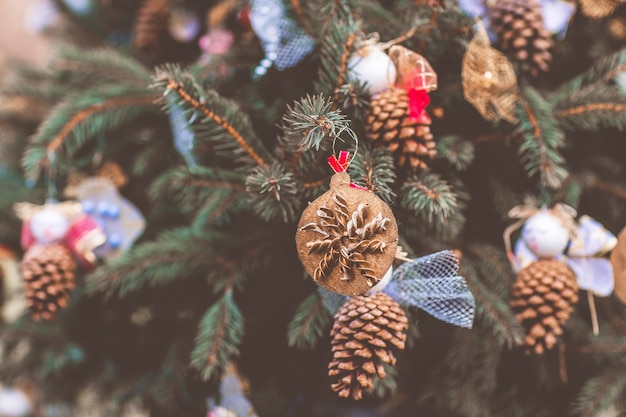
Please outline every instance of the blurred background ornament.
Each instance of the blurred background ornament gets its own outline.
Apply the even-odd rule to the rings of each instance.
[[[486,121],[496,122],[503,119],[512,123],[516,122],[517,118],[514,113],[518,92],[517,78],[513,66],[504,54],[492,48],[482,23],[478,22],[478,29],[474,37],[468,46],[462,62],[462,82],[465,99],[476,108],[476,109]]]
[[[62,3],[73,13],[79,16],[83,17],[89,15],[94,10],[95,6],[95,0],[62,0]]]
[[[248,398],[247,394],[249,383],[240,376],[234,363],[230,362],[221,378],[219,388],[220,399],[219,404],[215,405],[215,401],[211,399],[209,402],[209,411],[206,417],[258,417],[251,402]]]
[[[19,389],[0,386],[0,417],[29,417],[33,411],[33,402],[25,392]]]
[[[230,30],[218,27],[209,29],[207,33],[200,38],[198,42],[201,49],[207,56],[218,55],[222,55],[229,51],[234,41],[234,35]]]
[[[170,34],[173,39],[179,42],[186,43],[190,42],[197,38],[200,32],[201,26],[200,18],[194,10],[176,6],[171,8],[168,24],[168,29]]]
[[[314,40],[299,26],[287,16],[283,3],[279,0],[251,0],[250,21],[252,28],[261,42],[265,54],[264,58],[254,70],[254,75],[258,77],[263,76],[273,65],[280,71],[293,67],[302,61],[307,55],[311,53],[315,46]]]
[[[123,184],[126,179],[118,177],[123,173],[117,169],[109,168],[109,177],[105,176],[107,170],[101,170],[99,176],[87,178],[66,190],[66,195],[70,196],[79,200],[84,213],[94,219],[106,236],[106,242],[95,250],[96,257],[106,259],[112,259],[120,255],[131,247],[135,240],[139,238],[145,229],[146,221],[137,207],[120,195],[116,184]]]
[[[24,18],[25,29],[29,32],[34,33],[40,33],[50,28],[60,21],[61,12],[56,4],[53,0],[35,0],[28,4],[28,8]]]

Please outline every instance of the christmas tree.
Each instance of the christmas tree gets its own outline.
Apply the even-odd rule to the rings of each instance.
[[[130,0],[49,0],[45,31],[59,48],[45,71],[15,66],[5,73],[0,99],[0,351],[0,415],[301,416],[618,416],[626,410],[626,260],[622,258],[625,237],[615,238],[624,226],[625,179],[623,129],[626,125],[626,12],[620,1],[512,0],[484,1],[422,0]],[[22,413],[9,414],[1,405],[22,401]]]

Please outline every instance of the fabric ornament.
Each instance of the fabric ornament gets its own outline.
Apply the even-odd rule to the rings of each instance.
[[[50,320],[68,303],[70,294],[75,285],[76,269],[75,257],[85,269],[94,268],[96,261],[95,249],[106,242],[106,237],[94,219],[83,213],[80,202],[49,202],[43,205],[36,205],[28,203],[17,203],[14,210],[23,222],[21,241],[25,253],[21,263],[21,268],[27,303],[34,320]]]
[[[398,258],[406,261],[394,273],[390,268],[387,274],[389,278],[380,282],[388,282],[386,286],[380,285],[363,295],[348,297],[331,292],[322,287],[318,288],[324,307],[335,317],[331,332],[333,357],[329,365],[329,375],[332,381],[331,387],[341,397],[351,397],[357,401],[366,393],[373,390],[373,377],[385,378],[385,366],[395,366],[396,360],[393,351],[404,349],[409,322],[403,309],[411,307],[418,307],[444,322],[471,329],[475,313],[475,300],[464,279],[458,275],[459,263],[453,251],[443,251],[416,259]]]
[[[114,259],[132,247],[133,243],[140,237],[146,226],[146,221],[139,209],[121,195],[118,190],[118,186],[125,183],[125,178],[117,178],[106,175],[106,170],[101,170],[98,176],[85,178],[66,190],[66,194],[80,201],[83,213],[94,219],[106,236],[106,242],[97,248],[94,253],[98,258],[107,259]],[[113,170],[115,175],[123,175],[118,169]],[[111,167],[110,162],[102,168]]]
[[[280,71],[293,67],[302,61],[306,56],[312,52],[315,46],[314,40],[292,20],[287,17],[284,5],[281,0],[251,0],[250,19],[251,26],[259,39],[265,53],[265,57],[255,69],[253,74],[257,77],[263,76],[272,65]]]
[[[481,24],[479,24],[478,30],[468,46],[462,62],[462,82],[465,100],[472,104],[486,121],[496,122],[502,119],[512,123],[517,121],[514,111],[518,95],[518,87],[516,74],[512,64],[505,55],[491,47],[488,36]]]
[[[595,220],[585,214],[575,221],[576,211],[571,207],[558,203],[551,209],[522,206],[515,207],[509,212],[509,216],[520,220],[505,230],[505,243],[513,268],[521,274],[530,267],[540,261],[552,261],[552,270],[544,268],[545,273],[550,274],[556,268],[561,268],[558,263],[566,265],[576,281],[576,292],[580,289],[587,290],[591,313],[594,334],[599,334],[599,328],[593,295],[605,297],[611,294],[614,288],[613,270],[610,262],[602,257],[613,249],[617,243],[616,237]],[[512,251],[510,245],[510,236],[512,232],[522,225],[522,232]],[[577,297],[567,297],[568,301],[575,302]],[[561,283],[556,286],[561,289]]]

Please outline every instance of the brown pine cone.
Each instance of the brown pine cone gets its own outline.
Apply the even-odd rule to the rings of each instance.
[[[144,51],[147,55],[156,55],[159,53],[163,36],[166,31],[170,13],[169,8],[169,0],[145,0],[136,15],[133,32],[133,47],[138,50]]]
[[[533,352],[537,354],[541,354],[555,346],[559,335],[563,332],[562,327],[569,317],[573,309],[573,304],[578,301],[578,286],[574,273],[564,262],[555,260],[539,260],[531,264],[519,272],[513,287],[512,299],[510,305],[515,313],[516,317],[526,329],[528,333],[524,342],[527,354]]]
[[[436,154],[435,144],[429,125],[430,121],[426,124],[421,124],[409,118],[409,97],[406,91],[399,89],[391,89],[378,94],[372,97],[370,110],[365,128],[368,138],[373,141],[387,148],[395,156],[397,164],[408,168],[413,171],[426,168],[426,161],[432,159]]]
[[[333,380],[331,387],[341,397],[351,397],[356,400],[362,399],[363,391],[370,391],[373,387],[373,378],[375,374],[382,378],[386,376],[383,364],[395,365],[396,360],[391,348],[404,349],[408,324],[407,318],[401,307],[389,296],[381,292],[370,295],[360,295],[349,298],[336,314],[334,324],[331,333],[333,358],[329,365],[329,375]]]
[[[69,250],[63,244],[52,244],[48,245],[35,245],[28,249],[21,263],[22,274],[24,281],[24,286],[28,305],[34,320],[48,320],[53,318],[56,312],[67,305],[71,291],[74,287],[76,264]]]
[[[503,51],[520,64],[520,69],[535,76],[540,72],[548,71],[552,56],[549,50],[553,47],[552,35],[549,30],[545,28],[542,13],[541,4],[536,0],[499,0],[489,10],[491,25],[497,36],[497,47]]]

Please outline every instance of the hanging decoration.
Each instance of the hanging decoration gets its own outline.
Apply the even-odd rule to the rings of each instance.
[[[514,113],[518,92],[517,78],[513,66],[505,55],[491,47],[488,36],[483,26],[479,23],[477,32],[468,46],[462,62],[462,81],[465,100],[474,106],[484,119],[493,122],[503,119],[512,123],[516,123],[517,119]]]
[[[294,21],[287,17],[284,5],[281,0],[251,0],[251,6],[249,18],[251,26],[259,39],[265,53],[265,57],[255,69],[253,74],[257,77],[263,76],[273,66],[280,71],[293,67],[302,61],[306,56],[312,52],[315,46],[314,40],[299,27]]]
[[[193,10],[177,6],[171,7],[168,23],[168,30],[172,38],[177,41],[183,43],[187,43],[192,41],[198,37],[201,29],[201,24],[199,16]]]
[[[356,51],[348,61],[348,73],[351,78],[367,85],[371,97],[370,108],[365,127],[368,139],[379,145],[385,147],[394,154],[397,165],[412,171],[427,168],[427,161],[436,156],[436,147],[430,128],[432,121],[426,109],[430,102],[429,92],[438,89],[437,75],[430,64],[422,55],[396,44],[412,36],[415,28],[399,38],[386,43],[379,42],[378,34],[372,34],[356,42]]]
[[[96,257],[94,250],[105,242],[106,237],[94,219],[82,213],[81,203],[76,202],[49,202],[43,205],[38,205],[27,203],[17,203],[14,210],[23,222],[21,241],[25,253],[21,263],[22,274],[28,307],[34,320],[51,320],[59,310],[67,305],[70,294],[74,287],[76,268],[75,257],[85,269],[89,269],[96,265]]]
[[[396,365],[395,349],[404,349],[409,322],[403,308],[420,307],[441,320],[467,328],[472,328],[475,301],[463,278],[456,275],[460,264],[452,251],[446,251],[415,260],[406,258],[406,254],[397,246],[398,228],[390,207],[372,193],[352,183],[346,171],[350,161],[349,152],[341,151],[338,157],[331,156],[328,161],[335,173],[331,180],[330,189],[306,208],[297,227],[296,244],[299,257],[305,269],[318,285],[323,304],[335,317],[331,332],[333,357],[329,365],[329,375],[332,380],[331,387],[340,397],[360,399],[374,387],[374,377],[385,378],[387,367]],[[393,273],[392,265],[395,258],[407,261]]]
[[[109,162],[103,165],[96,176],[79,179],[76,183],[65,189],[66,195],[80,201],[83,213],[94,219],[106,236],[106,242],[95,249],[94,253],[98,258],[107,259],[116,258],[129,249],[144,231],[146,224],[145,219],[137,207],[120,195],[118,188],[123,186],[127,180],[119,165]]]
[[[258,417],[251,402],[246,394],[246,389],[247,381],[243,380],[239,374],[236,367],[233,363],[229,363],[226,368],[221,378],[219,386],[220,400],[218,405],[214,405],[215,401],[211,399],[209,402],[209,411],[206,417],[239,417],[243,416],[250,417]]]
[[[514,289],[511,304],[518,318],[529,331],[526,341],[527,351],[539,354],[554,347],[557,342],[556,337],[562,333],[562,326],[567,320],[572,310],[572,305],[578,301],[578,289],[587,290],[594,334],[598,334],[599,330],[593,295],[608,296],[613,290],[613,272],[609,261],[601,257],[614,248],[617,239],[596,221],[588,216],[582,216],[575,222],[576,211],[571,207],[558,203],[552,209],[520,206],[512,208],[508,215],[519,220],[505,231],[504,237],[507,253],[514,269],[519,273]],[[511,234],[521,226],[522,232],[513,249],[511,249]]]

